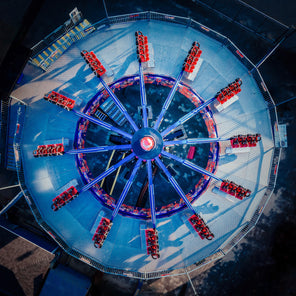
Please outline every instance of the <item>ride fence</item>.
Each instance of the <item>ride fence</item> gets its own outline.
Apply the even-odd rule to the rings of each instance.
[[[281,147],[274,147],[272,164],[270,169],[269,182],[265,193],[251,219],[243,225],[236,235],[229,240],[223,248],[218,248],[215,253],[190,266],[175,270],[164,270],[156,272],[148,272],[126,271],[108,266],[103,266],[89,256],[83,254],[76,250],[69,247],[64,241],[42,218],[26,186],[24,173],[22,163],[21,134],[15,134],[14,147],[16,156],[16,163],[18,176],[22,190],[36,219],[41,226],[67,253],[104,272],[119,275],[142,279],[154,279],[162,277],[181,275],[192,272],[200,268],[221,258],[240,242],[257,223],[274,190],[276,182],[281,152]],[[276,108],[273,100],[257,68],[244,54],[239,48],[226,37],[194,20],[189,18],[153,12],[146,12],[136,13],[110,17],[99,21],[91,25],[97,30],[101,30],[113,24],[144,20],[148,21],[151,20],[173,23],[192,28],[218,41],[227,48],[244,64],[250,75],[252,75],[257,83],[259,89],[263,96],[266,103],[266,108],[269,112],[270,116],[271,124],[274,128],[273,133],[277,132],[276,128],[278,123]],[[38,43],[35,48],[35,52],[43,50],[42,43]],[[25,116],[20,116],[18,124],[24,125]],[[209,0],[207,5],[212,5],[217,1],[213,0]],[[52,40],[58,40],[62,36],[54,36]]]
[[[8,130],[9,114],[10,99],[8,100],[1,100],[0,103],[1,114],[0,121],[0,157],[1,167],[6,165],[6,156],[5,158],[6,152],[6,143]]]
[[[31,48],[32,52],[32,55],[30,59],[30,62],[35,65],[46,71],[50,66],[53,63],[74,43],[79,40],[83,38],[95,30],[95,28],[85,19],[76,26],[67,26],[63,25],[58,28],[53,32],[47,36],[37,44]]]

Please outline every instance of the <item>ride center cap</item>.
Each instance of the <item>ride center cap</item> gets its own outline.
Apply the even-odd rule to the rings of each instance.
[[[159,155],[161,152],[163,148],[163,140],[159,132],[152,128],[142,128],[135,133],[132,139],[132,148],[134,152],[139,158],[146,159],[152,159]]]
[[[155,145],[155,142],[153,138],[149,136],[144,136],[146,137],[143,137],[140,141],[141,148],[146,151],[149,151],[153,149]]]

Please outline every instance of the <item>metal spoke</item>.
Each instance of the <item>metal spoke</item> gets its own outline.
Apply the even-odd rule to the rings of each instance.
[[[124,115],[131,125],[136,132],[138,130],[138,126],[136,125],[134,121],[128,113],[126,109],[115,95],[113,92],[104,80],[100,77],[98,77],[103,86],[106,90],[110,96],[113,100],[116,105]]]
[[[154,126],[154,129],[158,130],[159,127],[161,123],[165,113],[169,107],[179,84],[182,78],[183,74],[183,70],[182,70],[179,75],[178,77],[165,102]]]
[[[152,167],[151,160],[147,160],[148,181],[149,185],[149,197],[151,213],[151,217],[153,226],[153,228],[156,228],[156,218],[155,201],[155,197],[153,180],[152,171]]]
[[[169,146],[187,144],[189,145],[196,144],[213,143],[223,141],[227,141],[231,139],[229,138],[193,138],[189,139],[180,140],[168,141],[164,141],[164,146]]]
[[[121,194],[114,210],[112,214],[111,222],[113,220],[118,213],[119,210],[130,188],[132,184],[133,183],[137,172],[140,167],[142,161],[143,160],[139,159],[136,164],[129,179],[125,185],[125,186]]]
[[[163,137],[180,125],[183,124],[194,116],[198,113],[203,109],[205,108],[217,98],[215,97],[213,97],[213,98],[207,101],[195,109],[186,114],[182,117],[176,122],[164,130],[161,134]]]
[[[136,154],[132,153],[130,155],[120,161],[116,164],[112,166],[107,170],[101,174],[92,181],[83,187],[82,188],[80,191],[80,192],[84,192],[91,188],[93,186],[100,181],[112,173],[118,168],[124,164],[128,162],[134,158]]]
[[[141,62],[139,62],[139,66],[140,80],[140,88],[141,102],[142,108],[143,120],[143,124],[144,128],[148,127],[147,103],[145,88],[145,86],[143,70]]]
[[[97,119],[91,116],[81,112],[77,111],[73,109],[74,114],[78,116],[86,119],[108,130],[111,130],[119,134],[120,134],[125,137],[131,139],[132,137],[133,136],[128,133],[103,121]]]
[[[198,173],[204,174],[215,179],[219,181],[221,181],[223,180],[212,173],[191,162],[187,160],[183,160],[183,159],[177,156],[167,152],[163,151],[162,150],[161,154],[166,157],[172,159],[173,159],[194,170],[195,171],[200,172]]]
[[[75,154],[86,153],[103,152],[113,150],[124,150],[131,149],[131,145],[129,144],[127,145],[123,145],[105,146],[92,147],[81,149],[75,149],[65,152],[68,154]]]
[[[155,159],[158,166],[163,170],[169,181],[179,195],[184,201],[189,209],[195,214],[196,213],[193,207],[178,183],[176,181],[159,158],[160,157],[156,157]]]

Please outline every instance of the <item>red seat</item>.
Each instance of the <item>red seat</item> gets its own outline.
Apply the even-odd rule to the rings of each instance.
[[[216,99],[222,104],[224,103],[235,95],[241,91],[241,89],[240,87],[242,83],[242,79],[238,78],[233,82],[231,83],[226,87],[220,90],[216,95]]]
[[[78,193],[77,189],[73,186],[71,186],[68,190],[67,188],[67,192],[73,197],[77,196],[78,194]]]
[[[102,64],[93,52],[91,52],[83,51],[83,55],[86,61],[89,65],[91,69],[97,76],[102,76],[104,73],[105,75],[106,70]],[[71,110],[74,106],[73,104],[69,104],[66,108],[69,110]]]
[[[52,200],[53,203],[51,207],[55,212],[57,210],[73,199],[78,195],[78,192],[74,186],[72,186],[66,190]]]
[[[158,234],[156,230],[157,229],[150,228],[145,230],[146,242],[147,249],[147,253],[149,256],[150,254],[153,259],[157,259],[160,257],[159,253]]]
[[[73,109],[75,104],[75,100],[69,99],[68,99],[66,103],[66,106],[65,106],[68,110],[72,110]]]
[[[221,191],[228,192],[229,184],[229,182],[227,181],[222,181],[220,188]]]
[[[214,236],[210,231],[208,227],[205,223],[203,219],[198,215],[197,214],[193,214],[188,220],[195,230],[199,235],[201,238],[202,239],[206,238],[207,239],[212,239]]]
[[[103,245],[104,241],[106,238],[111,228],[112,224],[111,220],[103,217],[100,222],[94,235],[92,239],[94,242],[94,246],[97,248],[101,248]]]
[[[197,65],[198,59],[199,59],[202,52],[199,48],[199,43],[195,42],[194,42],[185,60],[183,69],[185,72],[192,73],[194,70],[196,63]]]
[[[250,196],[251,192],[250,190],[243,187],[234,183],[235,182],[228,182],[227,180],[223,180],[220,187],[220,190],[229,194],[241,200],[246,197]]]
[[[247,147],[248,146],[247,137],[242,135],[239,135],[238,138],[239,144],[240,142],[240,147]]]
[[[136,31],[135,34],[136,38],[138,36],[140,36],[144,34],[140,31]]]
[[[143,32],[138,31],[135,35],[136,35],[136,39],[137,51],[138,60],[141,62],[145,62],[149,61],[150,57],[149,56],[148,39],[146,35],[145,37],[142,33]]]
[[[51,92],[51,93],[44,96],[44,100],[45,99],[51,102],[56,104],[57,105],[61,106],[66,109],[70,111],[72,109],[73,109],[75,102],[75,100],[70,99],[65,96],[54,91]]]

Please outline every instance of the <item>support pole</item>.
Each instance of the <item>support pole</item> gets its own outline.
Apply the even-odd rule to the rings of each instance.
[[[216,99],[216,96],[208,100],[195,109],[186,114],[182,117],[176,122],[167,128],[160,134],[164,137],[169,133],[180,125],[185,123],[187,121],[193,117],[210,104]]]
[[[111,130],[127,138],[131,139],[132,137],[132,135],[114,126],[103,121],[97,119],[91,116],[81,112],[80,111],[72,110],[74,113],[74,114],[78,116],[86,119],[108,130]]]
[[[142,160],[139,159],[136,164],[127,183],[126,183],[124,188],[121,194],[114,210],[112,214],[111,221],[115,218],[118,213],[121,206],[130,188],[134,181],[137,172],[140,167]]]
[[[115,150],[113,150],[107,164],[107,166],[105,170],[106,171],[109,169],[111,162],[115,153]],[[100,186],[102,189],[105,179],[106,178],[103,178],[101,182]]]
[[[187,160],[183,160],[183,159],[177,156],[167,152],[163,151],[162,150],[161,154],[166,157],[170,159],[174,159],[174,160],[179,162],[191,169],[192,169],[195,171],[208,176],[214,179],[222,182],[223,180],[212,173],[193,163]]]
[[[276,107],[291,101],[296,99],[296,96],[293,97],[288,99],[281,102],[277,104],[275,104]]]
[[[21,100],[13,96],[10,96],[10,98],[15,100],[23,104],[24,105],[28,105],[28,104]]]
[[[186,274],[191,285],[192,289],[194,293],[194,295],[198,296],[198,295],[195,288],[193,284],[190,276],[187,270],[187,267],[186,270]]]
[[[129,143],[128,145],[102,146],[92,147],[80,149],[76,149],[70,150],[65,153],[69,154],[73,154],[88,153],[103,152],[113,150],[126,150],[131,149],[131,145]],[[1,187],[0,189],[1,191]]]
[[[182,70],[177,78],[174,85],[171,90],[162,108],[161,113],[160,113],[154,126],[154,129],[158,130],[159,127],[161,123],[165,113],[169,107],[171,103],[176,91],[179,84],[182,78],[183,74],[183,70]]]
[[[0,211],[0,216],[4,214],[6,212],[13,206],[16,204],[19,199],[23,197],[23,192],[21,191]]]
[[[139,129],[137,125],[136,125],[134,121],[128,113],[126,109],[123,105],[115,95],[111,89],[105,81],[100,77],[98,77],[101,83],[112,99],[115,104],[124,115],[129,122],[130,124],[136,132]]]
[[[162,162],[159,158],[160,157],[156,157],[155,160],[157,164],[163,171],[167,177],[169,181],[179,195],[183,200],[187,206],[193,213],[193,214],[197,214],[196,213],[193,207],[183,191],[180,186],[176,181]]]
[[[110,191],[109,195],[112,196],[114,190],[119,174],[121,170],[121,165],[117,170],[112,186]],[[126,153],[124,153],[122,157],[122,161],[125,157]]]
[[[21,185],[19,184],[15,184],[17,185],[13,185],[0,188],[0,192],[2,190],[10,189],[13,188],[18,187]]]
[[[153,180],[152,167],[151,160],[147,160],[147,170],[148,174],[149,192],[149,197],[151,213],[151,217],[154,230],[156,227],[156,216],[155,201],[155,197]]]
[[[143,118],[143,124],[144,128],[148,127],[148,121],[147,106],[147,102],[145,88],[145,84],[143,70],[142,65],[140,60],[139,62],[139,73],[140,85],[141,103]]]
[[[109,18],[106,6],[105,1],[106,0],[103,0],[103,4],[105,12],[107,19]]]
[[[164,146],[182,145],[185,144],[191,145],[198,144],[210,143],[214,143],[222,141],[227,141],[231,139],[229,138],[190,138],[192,139],[178,140],[168,141],[164,141]]]
[[[133,159],[135,156],[134,152],[133,154],[132,152],[131,154],[114,165],[94,179],[89,183],[83,187],[81,189],[79,192],[84,192],[86,191],[99,182],[108,176],[116,170],[121,166],[126,163]]]
[[[294,26],[291,26],[284,34],[284,35],[272,49],[256,64],[255,67],[257,69],[269,58],[282,43],[289,37],[294,33],[295,33],[296,30]],[[252,72],[254,69],[254,68],[250,71]]]

